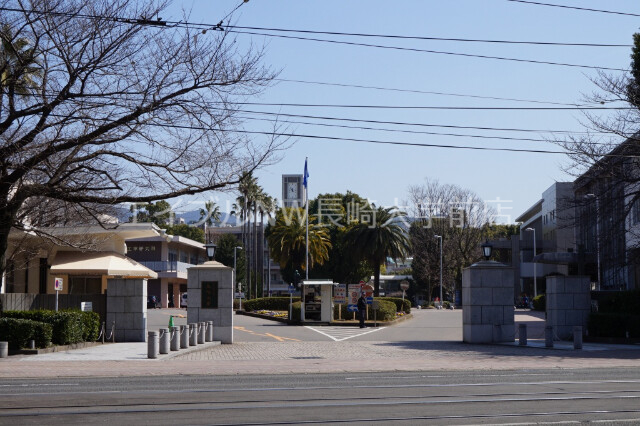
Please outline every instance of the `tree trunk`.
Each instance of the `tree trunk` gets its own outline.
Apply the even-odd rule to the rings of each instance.
[[[380,289],[380,279],[381,263],[379,262],[375,262],[374,267],[374,297],[379,297]]]

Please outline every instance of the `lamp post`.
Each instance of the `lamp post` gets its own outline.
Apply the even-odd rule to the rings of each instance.
[[[242,249],[242,247],[238,246],[234,246],[234,268],[233,266],[234,274],[234,292],[237,285],[237,278],[236,259],[236,250],[238,249]],[[241,308],[241,302],[242,298],[240,294],[240,310]]]
[[[483,255],[484,256],[486,261],[490,261],[489,260],[491,256],[493,247],[489,242],[487,239],[481,246],[482,251]]]
[[[535,228],[530,227],[525,229],[525,231],[533,232],[533,261],[534,283],[534,299],[537,295],[537,277],[536,264],[535,257],[537,253],[536,246],[536,235]]]
[[[596,205],[596,240],[597,262],[597,290],[600,291],[601,287],[601,275],[600,252],[600,246],[599,239],[600,241],[599,220],[599,201],[596,195],[592,193],[585,195],[584,199],[595,199]]]
[[[442,236],[438,235],[435,235],[435,238],[439,239],[440,251],[440,293],[439,291],[440,297],[439,295],[440,301],[440,306],[442,306],[443,301],[442,297],[443,297],[442,285],[443,267],[443,240]]]
[[[204,245],[209,261],[213,261],[214,259],[215,254],[215,250],[217,246],[213,243],[210,242],[210,243]]]

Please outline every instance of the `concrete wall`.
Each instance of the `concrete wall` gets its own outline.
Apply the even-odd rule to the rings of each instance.
[[[146,279],[113,279],[108,279],[107,290],[107,316],[106,331],[109,336],[113,322],[115,321],[115,338],[116,342],[145,342],[147,337],[146,328],[147,330],[147,284]]]
[[[467,343],[492,343],[514,341],[515,335],[514,310],[514,294],[513,269],[496,262],[480,262],[463,270],[462,296],[463,300],[463,341]]]
[[[570,276],[568,277],[558,276],[547,277],[546,306],[547,326],[552,326],[556,337],[563,340],[569,340],[573,338],[573,326],[581,326],[586,330],[589,314],[591,309],[590,286],[590,278],[587,276]]]
[[[233,298],[234,294],[233,283],[233,268],[224,266],[220,263],[213,261],[208,261],[201,265],[190,267],[188,270],[188,295],[187,322],[191,323],[207,321],[213,321],[213,336],[214,340],[225,344],[229,344],[233,343]],[[202,293],[202,282],[213,281],[218,283],[218,290],[217,297],[218,303],[217,308],[203,308]]]

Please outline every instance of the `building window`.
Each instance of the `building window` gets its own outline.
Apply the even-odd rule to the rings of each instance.
[[[73,276],[69,278],[69,294],[102,294],[102,281],[101,277],[83,277]]]

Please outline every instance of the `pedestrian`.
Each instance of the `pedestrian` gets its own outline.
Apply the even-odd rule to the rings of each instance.
[[[366,303],[366,301],[363,294],[361,293],[360,297],[358,300],[357,305],[360,323],[360,328],[365,328]]]

